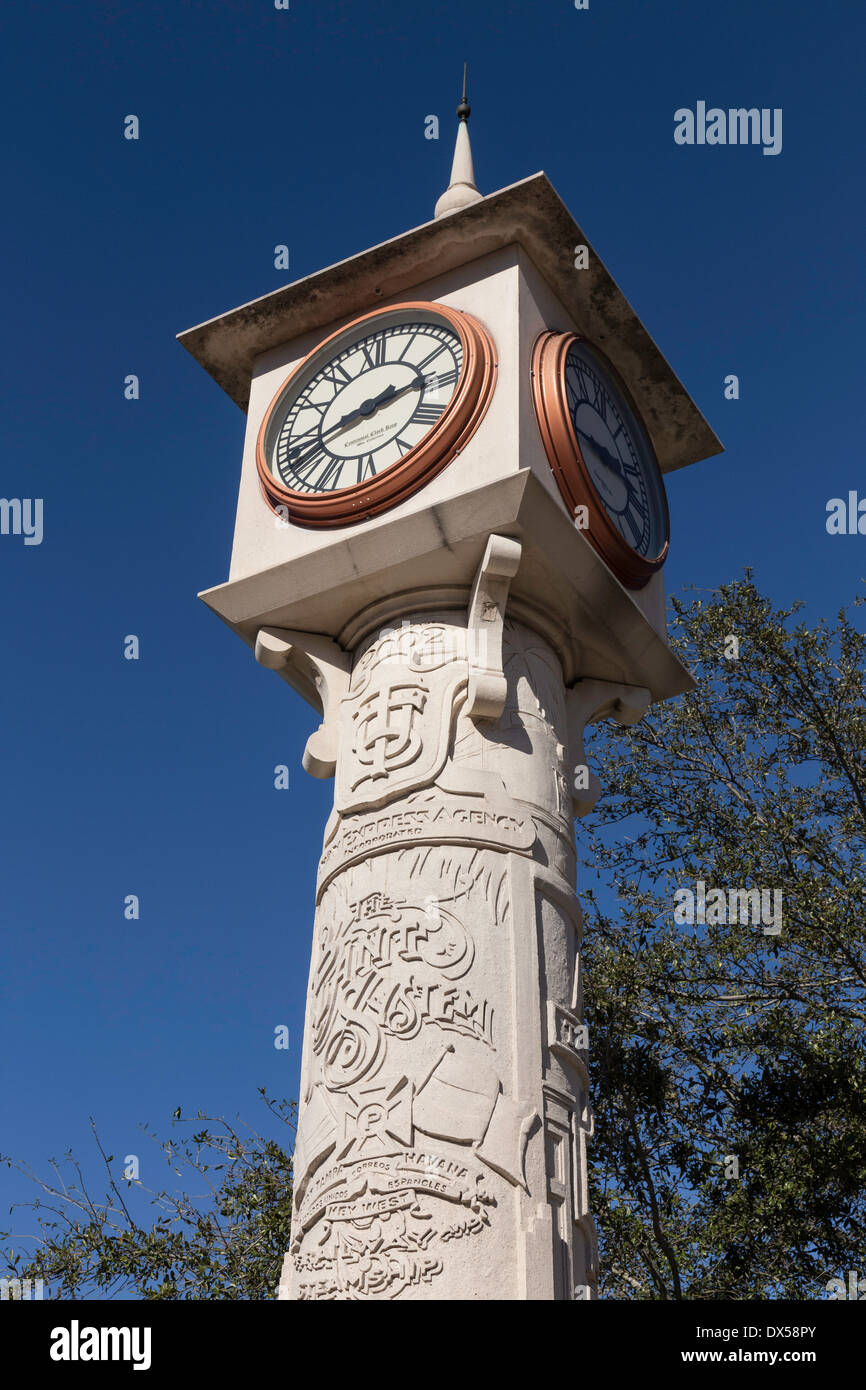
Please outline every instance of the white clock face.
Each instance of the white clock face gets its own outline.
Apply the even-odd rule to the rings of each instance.
[[[456,390],[463,361],[463,347],[459,337],[447,319],[399,308],[393,315],[378,315],[367,331],[355,324],[344,342],[330,343],[326,360],[312,362],[302,381],[293,383],[274,412],[265,446],[269,468],[277,480],[296,493],[327,494],[377,478],[415,448],[444,413]]]
[[[608,516],[629,547],[642,557],[653,558],[661,553],[668,539],[667,509],[657,463],[642,429],[599,358],[585,343],[578,341],[569,346],[565,367],[565,379],[568,407],[582,457],[597,494]]]

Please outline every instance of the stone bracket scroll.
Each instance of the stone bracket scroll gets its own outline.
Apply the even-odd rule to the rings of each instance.
[[[578,773],[587,769],[584,745],[584,734],[586,726],[603,718],[612,718],[621,725],[635,724],[643,715],[651,702],[651,692],[647,689],[592,679],[579,681],[566,692],[568,721],[569,751],[569,767],[572,783],[572,798],[575,817],[583,816],[593,808],[601,792],[601,780],[593,773],[588,773],[586,787],[577,786]]]
[[[255,646],[256,660],[265,667],[275,671],[323,717],[321,725],[308,739],[301,763],[309,775],[324,779],[335,775],[338,748],[338,717],[340,702],[348,692],[351,657],[326,635],[269,627],[259,629]]]
[[[498,719],[504,711],[508,685],[502,666],[502,639],[505,610],[511,581],[519,567],[522,551],[521,544],[516,540],[491,533],[475,579],[468,609],[469,682],[466,712],[473,721]]]

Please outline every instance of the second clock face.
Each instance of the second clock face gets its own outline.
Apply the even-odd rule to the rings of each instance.
[[[588,527],[588,538],[623,582],[639,588],[663,562],[667,552],[669,524],[664,485],[651,442],[614,371],[603,354],[577,335],[550,331],[538,338],[533,355],[533,387],[537,414],[547,453],[562,496],[573,515]]]
[[[435,304],[411,303],[375,311],[331,336],[300,365],[274,398],[260,430],[257,457],[260,479],[272,507],[285,503],[290,519],[306,525],[337,525],[375,514],[409,495],[449,461],[478,423],[489,399],[495,374],[492,344],[484,329],[467,314]]]
[[[658,469],[640,430],[600,358],[583,341],[576,341],[569,347],[565,363],[565,387],[572,422],[586,468],[609,517],[632,550],[643,557],[654,558],[667,542],[667,514]]]

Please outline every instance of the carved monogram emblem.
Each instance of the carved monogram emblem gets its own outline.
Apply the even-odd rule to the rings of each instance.
[[[423,675],[391,668],[380,685],[365,680],[363,691],[353,693],[343,701],[344,750],[339,760],[335,804],[341,814],[374,808],[395,797],[431,783],[439,773],[447,758],[453,711],[460,698],[464,698],[468,678],[465,667],[451,664]]]
[[[421,734],[413,725],[414,715],[422,713],[428,696],[427,689],[415,684],[387,685],[365,698],[353,716],[355,726],[353,748],[357,765],[351,788],[353,792],[363,782],[383,778],[414,760],[421,750]]]

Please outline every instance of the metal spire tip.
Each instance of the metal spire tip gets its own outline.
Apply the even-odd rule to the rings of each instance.
[[[471,110],[467,100],[467,64],[464,63],[463,85],[462,98],[456,109],[456,113],[459,119],[463,121],[468,120]]]

